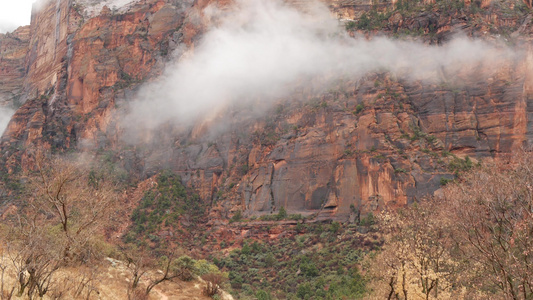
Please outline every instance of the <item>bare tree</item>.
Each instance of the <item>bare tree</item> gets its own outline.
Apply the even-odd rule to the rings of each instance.
[[[533,159],[530,153],[520,152],[511,164],[498,163],[489,165],[465,176],[462,182],[451,186],[445,190],[445,200],[449,205],[449,211],[456,228],[456,238],[461,240],[465,257],[478,266],[484,282],[498,288],[510,299],[531,299],[533,295],[533,241]]]
[[[82,265],[75,268],[75,273],[68,272],[63,272],[57,279],[50,289],[49,296],[52,299],[58,300],[63,299],[84,299],[88,300],[94,298],[93,296],[99,294],[100,290],[98,289],[100,266],[98,265]]]
[[[84,162],[57,157],[46,158],[44,154],[38,153],[34,156],[37,173],[31,177],[30,186],[31,192],[35,195],[31,200],[34,209],[44,217],[42,221],[48,223],[56,222],[60,226],[64,241],[63,255],[65,259],[76,259],[87,260],[91,254],[91,247],[86,246],[101,228],[104,221],[111,213],[117,198],[114,185]]]
[[[131,283],[128,288],[128,294],[130,299],[146,299],[154,287],[165,281],[168,281],[180,276],[177,259],[173,259],[174,255],[173,251],[169,252],[168,256],[162,256],[159,261],[155,261],[146,249],[130,248],[124,248],[122,253],[127,264],[127,268],[131,273]],[[146,287],[143,292],[141,292],[140,283],[142,277],[146,283]],[[151,272],[149,271],[159,267],[163,269],[158,272]]]
[[[18,296],[27,295],[30,299],[37,296],[42,297],[56,287],[55,296],[60,296],[61,287],[55,284],[57,270],[74,264],[78,267],[89,262],[95,267],[95,258],[99,258],[99,250],[95,245],[96,239],[106,219],[112,212],[116,197],[115,187],[111,182],[89,165],[79,160],[73,160],[57,157],[48,157],[38,152],[35,157],[36,172],[25,174],[29,181],[26,185],[27,197],[17,211],[5,216],[10,228],[7,234],[3,233],[2,241],[7,247],[6,253],[16,275]],[[89,281],[81,281],[77,288],[81,286],[90,290]],[[69,278],[62,278],[63,282]]]
[[[124,259],[127,267],[131,274],[131,283],[129,286],[128,294],[137,289],[140,281],[143,276],[148,272],[149,268],[152,264],[152,260],[148,254],[146,250],[133,247],[123,248],[121,252]]]
[[[439,213],[430,202],[424,202],[399,212],[391,211],[382,213],[379,220],[386,235],[387,242],[384,251],[377,257],[373,272],[380,278],[382,296],[388,299],[437,299],[442,296],[449,297],[453,295],[451,283],[455,272],[455,265],[448,251],[454,241],[450,237],[447,222],[439,217]]]
[[[6,276],[8,271],[9,263],[6,256],[5,257],[5,253],[1,252],[3,253],[0,253],[0,299],[3,300],[10,300],[14,294],[15,286],[8,287],[8,285],[6,282]]]
[[[47,230],[48,228],[41,227],[32,222],[26,223],[20,222],[19,227],[14,227],[7,241],[7,255],[16,273],[18,288],[17,296],[22,296],[25,292],[30,299],[36,295],[42,297],[49,291],[54,275],[63,264],[62,256],[58,254],[60,247],[55,243],[54,238]]]
[[[457,182],[447,185],[443,190],[442,196],[433,198],[405,209],[399,212],[389,212],[381,215],[381,226],[387,234],[384,249],[373,262],[373,270],[378,283],[376,289],[382,297],[390,299],[442,298],[495,299],[533,299],[533,219],[533,154],[523,151],[515,156],[512,160],[486,164],[462,176]]]
[[[165,281],[168,281],[179,276],[176,266],[176,261],[177,260],[173,259],[174,254],[175,253],[171,252],[168,257],[163,255],[159,262],[159,266],[162,267],[162,272],[157,272],[149,278],[149,282],[147,286],[145,292],[147,296],[155,286]]]

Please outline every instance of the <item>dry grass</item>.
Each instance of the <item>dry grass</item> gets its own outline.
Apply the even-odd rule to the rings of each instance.
[[[121,300],[128,299],[129,272],[124,263],[110,258],[107,258],[96,266],[72,268],[68,268],[62,269],[55,274],[50,292],[45,295],[44,299],[102,299]],[[188,299],[193,300],[212,299],[203,294],[204,284],[200,278],[189,282],[184,282],[177,280],[164,282],[154,288],[147,299],[154,300],[183,300]],[[5,264],[9,267],[5,269],[4,283],[4,290],[10,290],[16,283],[16,276],[7,256],[0,254],[0,265]],[[229,294],[223,293],[223,299],[232,299]],[[144,288],[146,282],[141,279],[140,286]],[[15,296],[12,299],[27,299],[26,296],[20,298]],[[15,295],[17,291],[15,288]]]

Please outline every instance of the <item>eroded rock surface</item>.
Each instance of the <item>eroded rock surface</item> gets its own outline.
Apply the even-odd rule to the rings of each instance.
[[[12,33],[0,34],[0,105],[5,106],[19,105],[23,93],[22,88],[26,73],[26,66],[25,61],[28,53],[30,37],[30,26],[25,26],[19,28]]]

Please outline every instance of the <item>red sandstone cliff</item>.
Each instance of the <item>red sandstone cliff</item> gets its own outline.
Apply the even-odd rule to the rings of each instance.
[[[462,78],[447,85],[424,84],[400,81],[383,74],[370,74],[364,80],[342,82],[324,94],[308,90],[290,97],[269,111],[269,117],[250,119],[245,109],[216,117],[229,124],[229,129],[213,137],[210,124],[200,124],[185,130],[170,128],[155,138],[154,144],[132,149],[120,143],[121,128],[116,121],[120,110],[142,82],[151,80],[161,73],[170,53],[180,44],[192,49],[208,22],[202,11],[211,1],[188,3],[169,0],[150,0],[134,2],[126,11],[115,12],[106,7],[90,16],[75,0],[47,1],[43,9],[34,12],[31,25],[0,37],[0,96],[6,101],[15,98],[27,99],[14,116],[2,138],[2,159],[8,173],[20,165],[24,168],[32,164],[27,151],[33,146],[59,151],[84,148],[84,142],[114,153],[113,159],[133,176],[145,178],[166,167],[178,172],[186,183],[198,190],[203,201],[213,203],[212,217],[229,217],[233,211],[240,209],[251,215],[269,214],[284,206],[289,213],[316,214],[321,218],[347,219],[356,217],[357,211],[368,212],[387,205],[400,206],[439,189],[441,178],[453,179],[454,166],[465,162],[460,159],[468,155],[475,161],[511,152],[521,146],[532,144],[533,55],[501,72],[489,81],[473,78]],[[493,19],[481,21],[479,27],[470,27],[461,16],[424,12],[414,17],[390,16],[385,31],[389,33],[400,28],[421,31],[437,30],[429,42],[442,42],[458,27],[469,30],[470,34],[482,36],[489,23],[516,28],[519,42],[527,44],[529,19],[502,19],[494,12]],[[330,8],[341,17],[353,17],[370,8],[368,1],[330,1]]]
[[[20,103],[21,99],[20,98],[23,93],[22,87],[26,73],[25,61],[29,50],[30,28],[29,26],[19,28],[12,33],[0,34],[0,105],[5,106],[15,103]]]

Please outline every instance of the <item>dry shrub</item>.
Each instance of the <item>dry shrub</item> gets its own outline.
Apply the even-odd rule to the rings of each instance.
[[[146,293],[144,289],[140,288],[137,288],[133,289],[128,289],[128,299],[131,300],[148,300],[149,298],[148,294]]]
[[[211,297],[217,294],[220,290],[221,286],[227,279],[222,273],[209,273],[204,275],[203,274],[202,278],[205,282],[205,285],[204,292],[207,296]]]

